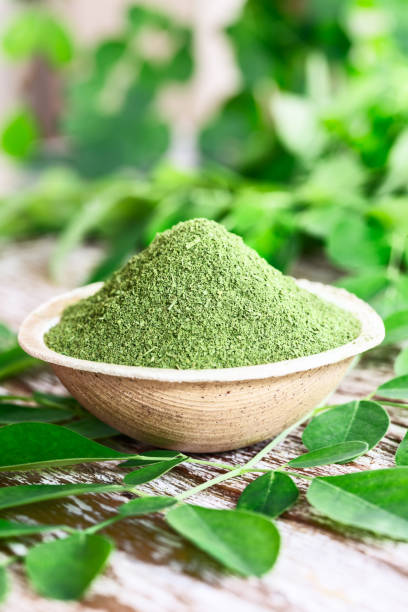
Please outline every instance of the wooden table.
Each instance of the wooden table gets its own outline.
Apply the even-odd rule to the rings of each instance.
[[[170,530],[158,515],[124,521],[106,530],[118,544],[109,569],[95,584],[83,602],[71,603],[44,600],[33,593],[17,565],[12,571],[12,591],[4,608],[5,612],[94,612],[98,611],[131,612],[254,612],[269,610],[280,612],[401,611],[407,609],[408,583],[408,545],[348,532],[334,531],[329,522],[318,516],[307,505],[302,494],[302,501],[278,520],[283,542],[281,556],[273,572],[261,579],[242,579],[229,574]],[[52,247],[51,239],[4,248],[0,258],[0,319],[17,328],[23,317],[35,306],[81,281],[90,266],[98,257],[98,249],[88,247],[74,254],[67,267],[66,287],[52,285],[45,272]],[[55,524],[59,521],[74,526],[89,526],[109,516],[113,508],[127,499],[117,493],[97,496],[74,497],[20,508],[1,517],[22,521],[35,521]],[[0,486],[29,483],[119,482],[121,477],[113,463],[87,465],[70,469],[0,475]],[[389,356],[378,350],[360,363],[344,380],[333,399],[336,404],[363,396],[392,375]],[[408,425],[408,411],[390,409],[392,422],[387,435],[377,448],[347,467],[339,466],[316,468],[309,473],[324,475],[391,466],[397,445]],[[154,494],[174,494],[216,475],[218,470],[190,464],[180,466],[157,481],[143,486],[144,491]],[[197,496],[193,501],[212,508],[232,508],[251,475],[224,483]],[[3,389],[21,392],[39,389],[63,393],[63,389],[50,371],[42,370],[6,384]],[[262,462],[272,470],[305,450],[300,441],[300,428]],[[248,460],[262,445],[210,457],[234,464]],[[299,273],[318,280],[328,275],[328,270],[307,264]],[[115,446],[128,452],[143,449],[142,445],[125,437],[118,437]],[[17,542],[10,547],[17,553],[24,551],[24,544]],[[305,490],[304,482],[298,482],[301,490]]]

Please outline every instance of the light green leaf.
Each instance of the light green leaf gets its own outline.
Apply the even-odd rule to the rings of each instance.
[[[145,451],[137,456],[136,458],[127,461],[121,464],[121,467],[131,467],[144,466],[164,461],[171,460],[182,457],[187,460],[187,457],[180,452],[167,450],[155,449],[156,450]]]
[[[282,472],[275,472],[271,471],[257,478],[246,487],[242,493],[238,501],[237,506],[238,510],[245,510],[255,512],[274,518],[283,513],[295,503],[299,494],[297,487],[291,478],[286,474]]]
[[[384,344],[388,344],[397,343],[402,341],[408,339],[408,310],[404,310],[392,314],[385,318],[384,322],[385,330],[385,337]]]
[[[113,545],[109,538],[98,535],[79,533],[63,539],[50,542],[42,543],[30,549],[25,559],[25,566],[30,581],[36,592],[45,597],[60,600],[77,600],[81,598],[95,578],[104,571],[109,557],[113,549]]]
[[[6,351],[11,348],[17,344],[16,334],[9,328],[5,324],[0,322],[0,352]]]
[[[408,466],[408,433],[407,431],[403,439],[398,447],[396,454],[395,459],[396,464],[400,466]]]
[[[122,459],[133,456],[116,451],[84,437],[64,427],[42,423],[23,423],[3,427],[0,431],[0,471],[39,469],[54,466],[70,465],[78,463]]]
[[[216,510],[193,505],[181,505],[169,511],[166,515],[166,519],[170,526],[201,549],[231,570],[245,576],[262,576],[272,568],[276,561],[279,552],[280,542],[279,532],[273,523],[262,515],[241,510]]]
[[[357,440],[366,442],[369,449],[373,448],[383,437],[386,433],[389,425],[389,418],[387,413],[377,402],[363,400],[355,401],[336,406],[319,415],[312,419],[303,432],[302,441],[309,450],[314,450],[342,442]]]
[[[323,514],[336,521],[348,525],[371,531],[377,534],[390,537],[395,539],[408,540],[408,468],[401,467],[378,470],[373,470],[337,476],[314,478],[306,496],[310,504]]]
[[[9,590],[9,584],[7,572],[6,567],[2,565],[0,565],[0,604],[4,603],[7,597]]]
[[[408,400],[408,375],[405,375],[394,378],[379,386],[375,394],[382,398],[401,400]]]
[[[344,277],[336,281],[336,286],[343,288],[356,295],[361,299],[368,301],[372,300],[375,296],[385,289],[386,289],[390,282],[385,269],[365,274]]]
[[[165,508],[167,508],[177,503],[177,499],[166,496],[147,496],[132,500],[118,507],[118,514],[123,517],[128,517],[137,516],[159,511]]]
[[[20,405],[11,403],[2,402],[0,405],[0,424],[11,424],[29,422],[57,423],[62,421],[66,421],[72,419],[72,412],[64,409],[45,409]]]
[[[26,536],[45,532],[54,531],[61,528],[61,526],[41,525],[30,525],[8,521],[9,520],[0,519],[0,539],[22,537]]]
[[[368,450],[368,446],[367,443],[360,441],[347,441],[314,450],[295,458],[288,462],[288,466],[300,468],[305,468],[312,467],[340,462],[346,462],[354,459]]]
[[[397,376],[399,376],[408,375],[408,348],[404,348],[399,354],[396,359],[394,363],[394,371]]]
[[[43,485],[20,485],[4,487],[0,487],[0,510],[2,509],[21,506],[53,499],[57,499],[73,495],[80,495],[94,493],[122,492],[127,489],[121,485],[107,484],[87,484]]]
[[[131,472],[125,476],[124,481],[126,484],[137,485],[145,483],[155,479],[166,473],[185,460],[184,456],[168,461],[163,461],[152,464],[145,467],[142,467],[135,471]]]
[[[3,150],[9,155],[15,158],[23,159],[29,156],[33,151],[39,136],[38,129],[34,116],[28,110],[21,110],[14,114],[10,118],[2,130],[1,143]]]

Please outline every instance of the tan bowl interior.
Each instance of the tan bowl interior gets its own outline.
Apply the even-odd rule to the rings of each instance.
[[[101,283],[95,283],[75,290],[46,302],[27,317],[20,328],[19,342],[26,352],[50,364],[59,378],[74,397],[98,418],[133,438],[164,448],[195,452],[218,452],[234,449],[273,437],[321,403],[338,385],[355,356],[381,343],[384,337],[384,327],[381,319],[369,305],[344,290],[304,280],[298,280],[300,286],[351,312],[360,320],[362,328],[359,337],[346,345],[315,355],[269,364],[236,368],[199,370],[181,370],[125,366],[76,359],[52,351],[44,343],[44,333],[57,323],[62,312],[66,306],[93,294],[101,287]]]

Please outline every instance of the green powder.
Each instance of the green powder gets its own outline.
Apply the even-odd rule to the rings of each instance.
[[[242,239],[214,222],[203,219],[194,219],[177,225],[156,237],[149,247],[134,257],[108,280],[96,294],[65,309],[61,321],[45,335],[47,346],[60,353],[78,358],[119,364],[182,369],[218,368],[262,364],[309,355],[337,347],[355,338],[360,330],[360,324],[352,315],[298,287],[292,278],[283,275],[243,243]]]

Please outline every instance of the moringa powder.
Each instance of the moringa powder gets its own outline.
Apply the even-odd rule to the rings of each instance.
[[[177,225],[158,235],[146,249],[132,258],[106,282],[96,294],[66,308],[59,323],[46,334],[45,341],[50,348],[60,353],[82,359],[119,364],[182,369],[219,368],[262,364],[309,355],[330,349],[351,341],[359,334],[360,324],[352,315],[297,286],[292,278],[284,275],[271,266],[239,238],[217,223],[204,219],[195,219]]]

